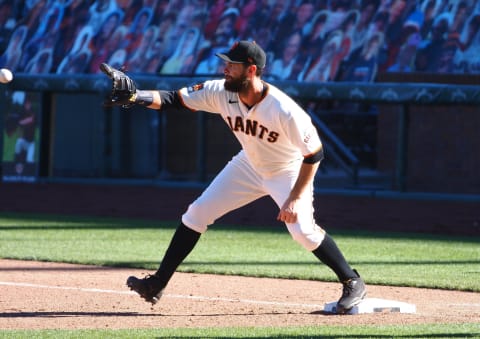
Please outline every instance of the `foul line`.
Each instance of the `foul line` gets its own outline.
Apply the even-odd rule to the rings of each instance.
[[[239,302],[240,303],[254,304],[278,306],[291,307],[299,307],[310,308],[323,309],[324,305],[316,304],[294,303],[290,303],[258,300],[225,298],[215,297],[197,296],[173,294],[163,294],[162,297],[182,299],[187,299],[205,301]],[[11,282],[0,282],[0,285],[20,287],[41,288],[46,289],[69,290],[94,293],[120,294],[125,295],[138,295],[132,291],[121,291],[104,289],[86,288],[77,287],[57,286],[25,283]]]

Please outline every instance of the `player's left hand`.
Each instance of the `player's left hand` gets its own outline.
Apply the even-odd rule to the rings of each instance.
[[[292,199],[288,198],[281,208],[277,217],[277,220],[287,223],[293,223],[297,222],[296,200]]]
[[[101,71],[107,75],[112,81],[112,90],[110,95],[105,103],[106,106],[119,105],[125,107],[129,107],[135,103],[135,100],[137,89],[134,81],[123,72],[117,69],[116,69],[105,63],[102,63],[100,66]]]

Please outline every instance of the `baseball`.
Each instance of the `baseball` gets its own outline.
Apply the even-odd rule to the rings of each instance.
[[[13,78],[13,74],[12,73],[9,69],[3,68],[1,68],[0,71],[0,82],[5,84],[11,82]]]

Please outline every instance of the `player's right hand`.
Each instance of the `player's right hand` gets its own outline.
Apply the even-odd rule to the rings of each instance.
[[[112,88],[111,93],[104,103],[107,106],[120,105],[126,108],[129,107],[135,103],[136,94],[137,90],[134,81],[123,72],[117,69],[116,69],[105,63],[100,64],[100,70],[108,76],[112,81]]]
[[[287,223],[293,223],[297,222],[298,214],[296,210],[297,210],[297,199],[288,198],[280,209],[280,210],[277,216],[277,220]]]

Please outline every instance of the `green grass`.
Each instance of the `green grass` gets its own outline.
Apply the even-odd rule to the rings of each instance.
[[[9,214],[0,214],[0,257],[7,258],[91,264],[96,265],[130,267],[156,269],[174,231],[173,223],[103,218],[98,219],[60,216],[21,216]],[[369,284],[426,287],[480,292],[480,237],[433,236],[420,234],[388,233],[330,232],[353,267],[357,268]],[[284,228],[263,227],[213,226],[200,240],[196,248],[180,267],[179,271],[192,272],[337,281],[335,275],[325,266],[319,263],[315,257],[295,243]]]
[[[5,258],[35,260],[156,269],[174,231],[175,222],[163,222],[58,216],[6,214],[0,213],[0,257]],[[359,232],[330,232],[352,266],[358,269],[368,284],[376,284],[400,286],[415,286],[480,292],[480,237],[462,237],[397,233]],[[195,249],[178,270],[185,272],[192,272],[336,281],[332,272],[292,240],[285,228],[261,227],[219,226],[215,225],[203,236]],[[257,338],[261,337],[320,338],[386,338],[400,336],[404,338],[459,338],[480,337],[480,324],[430,324],[423,326],[335,326],[274,328],[182,329],[59,331],[0,331],[0,338],[91,338],[210,337]]]
[[[89,339],[102,338],[129,339],[134,338],[138,339],[145,338],[292,338],[296,339],[305,338],[320,338],[324,339],[343,338],[394,338],[398,337],[405,338],[480,338],[480,324],[451,324],[447,325],[435,324],[427,325],[367,326],[340,326],[265,328],[207,328],[185,329],[142,329],[120,330],[56,330],[36,331],[32,330],[24,331],[6,331],[0,332],[0,338],[14,339],[19,338],[82,338]]]

